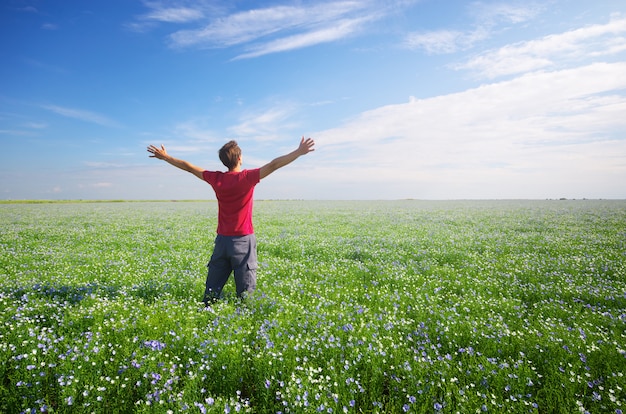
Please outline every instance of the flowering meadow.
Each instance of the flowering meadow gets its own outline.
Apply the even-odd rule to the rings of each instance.
[[[255,216],[259,261],[257,293],[244,301],[237,300],[231,278],[222,300],[205,310],[200,303],[216,226],[217,207],[214,202],[0,203],[0,412],[5,413],[550,413],[622,413],[626,408],[626,201],[418,201],[408,200],[370,202],[256,201]]]

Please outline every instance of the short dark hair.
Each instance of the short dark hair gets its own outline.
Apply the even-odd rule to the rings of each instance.
[[[234,169],[237,165],[239,161],[241,154],[241,150],[236,141],[232,140],[225,144],[219,151],[219,157],[223,164],[230,170]]]

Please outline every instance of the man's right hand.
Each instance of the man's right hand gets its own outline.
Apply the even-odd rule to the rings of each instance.
[[[149,145],[151,146],[147,147],[147,151],[154,155],[152,155],[148,157],[164,160],[168,157],[168,155],[164,146],[165,145],[161,145],[161,148],[156,147],[153,145]]]

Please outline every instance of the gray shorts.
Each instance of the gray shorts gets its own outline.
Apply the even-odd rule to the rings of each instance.
[[[208,265],[208,273],[206,281],[206,287],[203,301],[207,303],[212,300],[219,298],[223,288],[232,272],[234,274],[237,296],[242,297],[252,294],[256,287],[257,253],[256,238],[254,234],[244,236],[229,236],[217,235],[212,255]]]

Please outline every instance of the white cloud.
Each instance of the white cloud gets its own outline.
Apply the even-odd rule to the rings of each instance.
[[[156,27],[161,23],[180,24],[192,23],[205,18],[213,13],[216,8],[205,2],[180,1],[176,2],[166,1],[144,1],[144,6],[148,8],[148,12],[137,17],[136,21],[126,23],[124,26],[128,29],[139,33],[146,32]]]
[[[471,12],[474,16],[475,22],[472,28],[467,30],[447,29],[441,29],[430,31],[418,31],[407,34],[404,41],[404,46],[413,49],[421,49],[430,54],[447,54],[470,49],[480,42],[491,37],[511,24],[519,24],[531,19],[539,12],[540,8],[532,4],[521,6],[516,6],[504,4],[495,4],[473,3]]]
[[[217,136],[206,119],[198,118],[194,118],[179,123],[174,126],[171,132],[159,134],[159,136],[146,139],[143,143],[146,147],[150,145],[160,146],[162,143],[171,155],[182,154],[186,157],[191,156],[200,156],[204,154],[217,154],[216,146],[221,144],[224,139],[222,136]],[[147,151],[144,156],[148,157]]]
[[[480,28],[475,31],[465,33],[465,32],[450,30],[441,30],[422,33],[418,32],[408,34],[405,39],[405,46],[411,49],[422,49],[429,54],[445,54],[452,53],[470,48],[477,42],[488,37],[488,33]]]
[[[361,11],[367,2],[343,1],[317,4],[310,6],[279,6],[243,11],[213,21],[203,28],[196,30],[183,30],[170,35],[174,45],[179,46],[205,45],[215,47],[223,47],[250,42],[273,34],[282,33],[302,32],[319,31],[320,27],[327,28],[332,27],[336,21],[343,19],[348,15]]]
[[[286,51],[341,39],[363,30],[363,23],[379,19],[391,13],[395,13],[414,2],[414,0],[400,0],[390,1],[369,0],[363,1],[346,0],[342,1],[310,2],[298,2],[293,5],[282,5],[246,10],[227,15],[212,16],[205,27],[179,30],[169,36],[172,47],[197,47],[220,48],[235,46],[242,46],[247,50],[235,57],[239,59],[256,57],[266,54]]]
[[[198,148],[195,144],[210,143],[216,142],[217,140],[215,133],[208,124],[207,120],[198,118],[194,119],[191,119],[177,124],[172,135],[194,143],[193,148]]]
[[[201,44],[216,47],[224,47],[247,42],[289,28],[299,25],[305,17],[304,9],[286,6],[281,6],[272,8],[252,10],[237,13],[214,21],[202,29],[188,30],[183,30],[176,32],[170,36],[174,45],[183,47]]]
[[[558,34],[550,35],[537,40],[522,42],[482,53],[456,68],[475,71],[488,78],[492,79],[501,76],[522,73],[533,70],[556,67],[563,62],[581,61],[593,57],[614,55],[626,51],[626,18],[615,18],[605,24],[598,24]]]
[[[421,33],[417,32],[408,34],[405,40],[405,45],[412,49],[422,49],[431,54],[453,53],[458,50],[459,39],[463,36],[462,32],[451,30],[440,30]]]
[[[242,116],[241,122],[238,124],[229,128],[229,132],[240,138],[247,139],[253,138],[256,141],[272,141],[277,139],[285,129],[293,128],[293,124],[290,125],[287,121],[294,112],[293,106],[288,103],[283,103],[257,112],[250,112]]]
[[[482,26],[492,26],[503,23],[519,24],[531,20],[546,7],[537,3],[528,2],[521,5],[502,3],[492,3],[472,2],[470,12]]]
[[[319,148],[317,162],[318,174],[330,183],[360,182],[366,175],[371,191],[384,190],[385,185],[412,188],[412,197],[446,198],[453,194],[468,197],[527,197],[560,196],[559,190],[569,191],[572,196],[593,196],[593,183],[626,178],[626,138],[622,135],[626,128],[626,99],[623,90],[626,86],[626,63],[606,63],[547,73],[530,74],[508,81],[483,86],[458,93],[383,107],[367,112],[338,128],[315,133]],[[574,194],[578,190],[588,190],[587,194]]]
[[[299,34],[282,38],[259,45],[252,46],[249,52],[244,53],[236,57],[236,59],[251,58],[273,53],[281,52],[334,41],[345,37],[355,32],[364,21],[363,19],[348,19],[336,22],[333,26],[329,27],[325,26],[307,33]]]
[[[156,27],[156,23],[151,21],[147,22],[146,21],[143,21],[139,22],[132,22],[124,23],[122,26],[128,30],[139,33],[143,33],[147,32],[153,28]]]
[[[201,10],[187,7],[160,7],[142,17],[148,20],[154,20],[162,22],[175,23],[182,23],[199,20],[204,17],[204,13]]]

